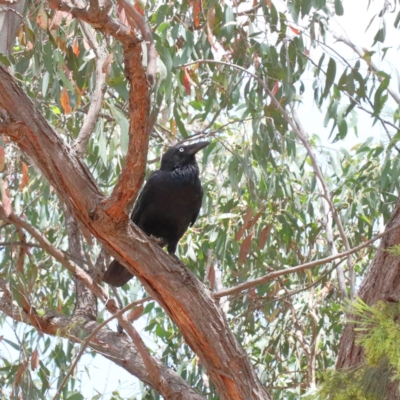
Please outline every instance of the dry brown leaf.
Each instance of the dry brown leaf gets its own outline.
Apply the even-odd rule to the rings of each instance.
[[[242,226],[240,227],[235,236],[235,240],[238,241],[240,240],[248,226],[248,224],[253,215],[253,212],[251,208],[249,207],[248,207],[245,214]]]
[[[129,322],[132,322],[136,320],[141,316],[143,312],[144,306],[141,304],[133,309],[127,314],[127,318]]]
[[[263,249],[267,240],[272,229],[273,224],[269,224],[264,228],[262,230],[259,237],[259,247],[258,245],[259,250]]]
[[[67,48],[67,44],[66,40],[62,38],[57,36],[55,39],[56,43],[57,43],[58,47],[62,52],[66,53]]]
[[[22,190],[27,186],[29,182],[29,178],[28,167],[24,162],[21,162],[22,166],[22,179],[20,184],[19,189]]]
[[[64,113],[68,115],[69,114],[72,112],[72,109],[70,105],[69,99],[68,92],[66,88],[63,88],[60,98],[61,105],[64,111]]]
[[[12,214],[12,205],[11,200],[9,197],[8,186],[7,182],[1,179],[0,178],[1,183],[1,187],[2,203],[5,213],[7,217]]]
[[[191,81],[187,71],[187,68],[184,69],[183,81],[183,85],[185,89],[186,95],[190,95],[191,93],[191,86],[190,81]]]
[[[170,125],[171,123],[171,131],[174,137],[176,136],[177,130],[176,123],[175,119],[172,119]]]
[[[295,34],[299,35],[300,33],[299,29],[296,28],[291,25],[289,25],[289,27]]]
[[[37,348],[33,351],[33,352],[31,356],[31,368],[32,370],[36,370],[39,366],[39,354]]]
[[[13,387],[16,387],[19,383],[21,379],[23,373],[26,369],[28,364],[26,360],[20,364],[16,373],[15,380],[13,384]]]
[[[138,11],[141,16],[144,16],[145,14],[145,3],[139,0],[135,0],[134,3],[134,8]]]
[[[1,145],[0,148],[0,172],[4,170],[5,162],[5,151],[3,147]]]
[[[73,48],[73,53],[77,56],[78,56],[80,52],[79,47],[78,41],[76,37],[75,37],[73,41],[72,50]]]
[[[201,4],[201,0],[193,0],[191,3],[191,4],[193,8],[193,24],[195,29],[198,29],[200,26],[200,22]]]
[[[239,263],[241,264],[245,263],[246,260],[251,248],[251,243],[253,234],[251,232],[250,234],[246,236],[246,237],[243,241],[240,247],[239,254]]]
[[[280,82],[276,81],[272,90],[272,94],[275,95],[276,95],[276,94],[279,89],[279,83]]]

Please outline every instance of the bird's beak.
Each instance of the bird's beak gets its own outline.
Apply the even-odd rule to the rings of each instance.
[[[193,144],[186,147],[188,154],[193,155],[210,144],[210,142],[208,141],[202,141]]]

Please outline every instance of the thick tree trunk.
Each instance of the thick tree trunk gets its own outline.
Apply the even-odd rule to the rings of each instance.
[[[384,236],[381,241],[379,248],[369,269],[364,279],[361,284],[357,294],[366,304],[371,305],[375,304],[379,300],[386,302],[400,302],[400,257],[393,255],[385,250],[391,247],[400,244],[400,227]],[[353,324],[347,324],[342,335],[340,342],[339,352],[336,365],[337,369],[343,369],[357,366],[363,363],[363,353],[362,348],[355,343],[356,335]],[[392,215],[386,226],[387,229],[400,223],[400,198]],[[390,383],[388,390],[387,400],[399,400],[398,381]]]

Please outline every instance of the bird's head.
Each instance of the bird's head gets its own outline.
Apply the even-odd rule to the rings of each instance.
[[[190,164],[196,163],[195,156],[196,153],[211,143],[207,141],[203,141],[188,145],[183,145],[179,144],[169,148],[166,153],[162,156],[161,167],[160,169],[166,171],[171,171],[177,168],[185,165]]]

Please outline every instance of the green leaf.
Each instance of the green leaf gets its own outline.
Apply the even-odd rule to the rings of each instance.
[[[327,97],[334,81],[336,73],[336,63],[334,59],[330,57],[328,64],[328,66],[326,74],[325,88],[320,100],[320,106],[321,104],[323,99]]]
[[[128,150],[129,140],[129,123],[127,119],[123,113],[120,110],[113,106],[111,102],[108,105],[112,114],[117,122],[120,128],[120,143],[121,151],[122,155],[126,155]]]
[[[341,16],[344,14],[344,10],[343,8],[342,1],[340,0],[335,0],[335,11],[336,15]]]
[[[378,42],[379,42],[383,43],[385,39],[386,35],[386,29],[384,21],[382,26],[378,31],[375,36],[374,39],[373,45],[374,45]]]

